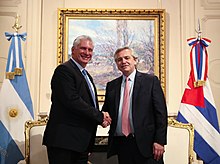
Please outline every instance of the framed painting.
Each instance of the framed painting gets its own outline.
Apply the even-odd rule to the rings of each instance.
[[[165,54],[165,10],[161,9],[156,10],[152,9],[151,10],[143,9],[134,10],[128,9],[117,9],[113,10],[107,9],[76,9],[62,8],[58,10],[58,49],[57,62],[60,64],[69,59],[71,55],[71,47],[75,38],[80,35],[88,35],[92,38],[95,45],[94,50],[93,58],[86,68],[93,77],[95,83],[98,91],[98,98],[100,103],[104,101],[104,96],[106,84],[109,81],[121,75],[116,66],[113,56],[116,49],[125,46],[130,46],[138,56],[138,64],[137,69],[140,71],[155,74],[160,79],[162,88],[165,94],[166,88]]]

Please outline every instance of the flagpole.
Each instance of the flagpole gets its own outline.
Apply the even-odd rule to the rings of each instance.
[[[18,13],[15,18],[15,23],[13,27],[12,25],[13,30],[14,28],[16,32],[18,35],[18,30],[23,27],[20,25],[19,24],[19,19],[20,17]],[[22,68],[15,68],[14,71],[15,71],[15,75],[20,75],[21,77],[22,73]]]
[[[17,75],[21,76],[22,74],[22,68],[18,67],[14,68],[14,71],[6,72],[6,79],[10,79],[11,80],[15,78],[15,75]],[[22,28],[22,27],[19,23],[19,19],[20,17],[18,13],[17,14],[15,18],[15,22],[13,26],[12,27],[15,31],[17,36],[18,33],[18,30]],[[15,60],[18,62],[19,62],[19,60]],[[17,65],[19,65],[18,63]]]
[[[195,28],[195,30],[197,34],[197,41],[200,42],[202,38],[201,39],[202,30],[201,32],[200,21],[198,17],[198,29],[196,30]],[[206,77],[203,81],[202,79],[197,79],[194,83],[194,87],[200,87],[205,85],[205,81]]]
[[[25,159],[25,150],[23,144],[20,144],[25,142],[25,137],[23,133],[25,129],[25,122],[28,120],[33,120],[34,116],[33,107],[30,93],[28,85],[25,71],[22,58],[22,49],[21,42],[26,40],[27,33],[17,33],[22,27],[19,23],[19,17],[18,13],[15,17],[15,22],[12,28],[16,31],[12,33],[5,31],[5,35],[7,39],[11,43],[9,47],[7,62],[6,67],[6,74],[3,80],[0,92],[0,138],[0,151],[4,153],[0,153],[0,164],[11,163],[15,164]]]
[[[177,120],[184,123],[192,123],[195,128],[194,146],[194,150],[197,156],[197,161],[208,164],[215,164],[220,163],[220,134],[217,114],[215,105],[207,74],[208,72],[208,57],[207,48],[212,41],[207,38],[202,38],[201,35],[200,21],[198,19],[198,29],[196,29],[197,37],[192,37],[186,40],[190,46],[192,46],[190,53],[190,64],[191,68],[190,75],[186,88],[182,97],[180,108],[177,116]]]

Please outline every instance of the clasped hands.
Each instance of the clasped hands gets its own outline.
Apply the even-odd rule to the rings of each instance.
[[[104,117],[103,118],[103,123],[100,125],[104,128],[105,128],[109,125],[110,125],[112,120],[108,112],[102,112]]]

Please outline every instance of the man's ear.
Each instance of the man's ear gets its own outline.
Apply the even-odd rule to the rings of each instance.
[[[74,46],[72,46],[71,51],[74,51]]]
[[[138,58],[134,58],[135,62],[135,65],[139,64],[138,63]]]

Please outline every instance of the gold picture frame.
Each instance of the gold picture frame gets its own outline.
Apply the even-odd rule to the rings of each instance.
[[[57,63],[60,64],[69,59],[71,55],[71,50],[73,39],[80,35],[87,35],[91,36],[95,44],[93,59],[87,66],[88,70],[93,77],[95,83],[98,91],[98,98],[100,102],[104,101],[105,86],[107,82],[120,75],[120,73],[116,68],[113,57],[114,51],[118,48],[124,46],[128,46],[134,49],[134,52],[138,54],[139,64],[138,70],[150,73],[157,75],[161,82],[161,85],[165,95],[166,87],[166,76],[165,33],[165,9],[80,9],[60,8],[58,11],[58,22]]]

